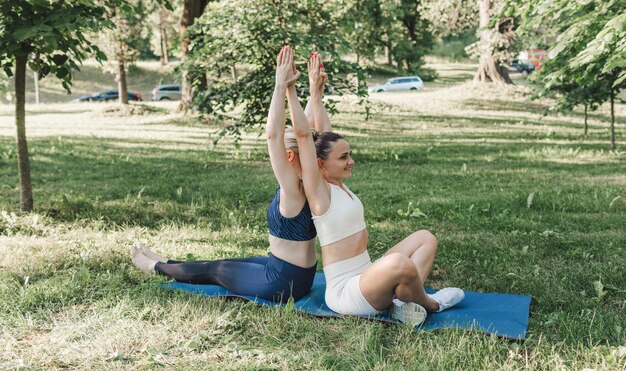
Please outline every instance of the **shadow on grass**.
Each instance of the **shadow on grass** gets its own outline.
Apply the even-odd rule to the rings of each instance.
[[[519,102],[507,100],[491,99],[487,100],[483,99],[469,99],[464,102],[463,107],[473,109],[492,111],[512,110],[515,111],[532,113],[533,114],[542,113],[548,110],[551,107],[548,105],[530,101],[526,102]]]
[[[152,228],[171,223],[196,224],[216,229],[237,226],[266,229],[265,210],[274,194],[277,184],[265,155],[260,151],[250,158],[238,159],[217,151],[178,150],[149,147],[119,149],[114,143],[82,138],[70,141],[34,140],[30,143],[38,149],[31,158],[36,210],[60,221],[94,220],[111,225],[137,225]],[[393,179],[393,190],[406,189],[417,186],[424,189],[451,189],[444,198],[451,202],[488,189],[477,190],[476,185],[488,180],[492,187],[506,187],[512,182],[524,189],[534,189],[538,178],[547,186],[547,179],[559,179],[556,184],[566,184],[582,177],[615,175],[615,165],[611,161],[595,163],[591,169],[587,163],[556,163],[541,152],[545,145],[524,143],[447,143],[433,146],[428,138],[408,147],[397,147],[402,140],[394,140],[395,146],[374,146],[357,138],[354,142],[356,165],[354,178],[350,182],[357,190],[375,184],[384,191]],[[14,210],[18,198],[12,183],[17,181],[16,168],[10,165],[15,159],[0,160],[1,199],[0,208]],[[365,193],[361,196],[370,201],[367,207],[377,210],[384,207],[381,201]],[[579,147],[554,145],[549,148],[568,150]],[[407,202],[398,198],[395,203],[401,205]],[[379,191],[372,189],[374,195],[380,195]],[[598,146],[588,145],[590,151]],[[525,204],[521,202],[518,207],[523,208]]]
[[[61,221],[88,220],[100,220],[113,225],[139,225],[151,227],[169,223],[200,223],[218,228],[227,225],[245,225],[258,226],[265,224],[264,209],[274,195],[276,183],[268,164],[252,159],[240,160],[229,158],[219,151],[165,150],[161,148],[147,147],[128,149],[117,148],[114,141],[109,143],[92,139],[77,138],[61,143],[55,140],[30,140],[31,148],[37,148],[31,158],[31,162],[36,210]],[[0,160],[0,180],[9,187],[0,187],[1,201],[0,208],[14,210],[17,204],[11,204],[17,196],[11,183],[17,180],[16,170],[13,164],[14,159]]]

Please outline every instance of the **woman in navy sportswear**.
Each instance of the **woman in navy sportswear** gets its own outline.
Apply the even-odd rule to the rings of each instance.
[[[294,84],[301,74],[295,70],[293,49],[289,46],[284,46],[277,57],[275,86],[268,117],[266,132],[270,161],[279,186],[267,211],[270,252],[269,256],[258,256],[250,258],[184,262],[166,259],[142,245],[133,247],[131,253],[134,264],[145,272],[162,274],[181,282],[200,284],[215,284],[220,285],[237,294],[253,296],[285,303],[291,296],[296,300],[304,296],[311,288],[316,270],[315,236],[316,232],[301,180],[302,173],[296,139],[292,129],[285,130],[285,101],[287,89]],[[330,120],[322,102],[323,89],[327,78],[318,54],[313,52],[308,63],[311,97],[306,111],[312,130],[319,132],[331,131]]]

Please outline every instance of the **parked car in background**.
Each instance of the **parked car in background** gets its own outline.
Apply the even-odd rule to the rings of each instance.
[[[381,92],[398,91],[423,90],[424,86],[423,82],[421,78],[417,76],[408,76],[406,77],[401,77],[391,78],[384,83],[386,84],[369,87],[368,92]]]
[[[530,63],[525,62],[517,59],[514,59],[511,63],[511,67],[515,69],[517,71],[523,74],[528,74],[532,73],[535,69],[535,65]]]
[[[79,102],[102,101],[107,101],[116,100],[119,98],[119,94],[117,90],[107,90],[88,96],[84,96],[80,97],[75,100]],[[142,97],[140,93],[135,93],[129,92],[127,93],[129,101],[141,101]]]
[[[166,85],[157,85],[152,91],[152,100],[156,101],[175,100],[181,100],[181,92],[182,86],[174,84],[168,84]]]

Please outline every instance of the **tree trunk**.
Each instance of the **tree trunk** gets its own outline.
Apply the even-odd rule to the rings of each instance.
[[[40,98],[39,79],[39,75],[37,71],[33,71],[34,78],[35,96],[35,102],[38,106],[40,103]]]
[[[236,65],[234,65],[231,67],[232,77],[235,82],[239,81],[238,80],[238,72],[236,68]]]
[[[165,66],[166,65],[165,58],[166,58],[164,45],[164,40],[163,33],[164,33],[162,25],[160,25],[159,28],[160,49],[161,54],[160,57],[160,62],[162,66]]]
[[[28,212],[33,210],[33,199],[28,147],[27,143],[25,125],[25,96],[26,74],[27,54],[16,54],[15,86],[16,106],[16,118],[17,136],[16,140],[18,160],[19,186],[20,190],[20,207],[21,211]]]
[[[481,56],[480,57],[479,67],[475,75],[474,80],[480,82],[492,82],[500,85],[511,84],[512,82],[509,76],[507,67],[500,65],[493,55],[491,48],[491,41],[493,33],[498,31],[494,29],[487,29],[490,21],[491,0],[478,0],[480,21],[479,25],[480,33],[480,41],[479,48]]]
[[[182,55],[181,58],[181,63],[183,65],[189,50],[190,39],[186,34],[188,26],[189,27],[194,23],[195,19],[201,16],[209,0],[183,0],[183,13],[180,24],[181,46]],[[181,76],[181,100],[177,110],[180,112],[186,109],[191,102],[192,94],[192,82],[188,72],[184,67]]]
[[[164,25],[162,37],[163,37],[163,50],[164,64],[167,65],[169,64],[169,49],[168,40],[167,29]]]
[[[588,119],[587,110],[588,106],[589,105],[585,104],[585,137],[587,137],[587,134],[589,130],[589,126],[587,124],[587,117]]]
[[[125,67],[125,63],[123,55],[120,55],[118,59],[118,99],[120,104],[124,105],[128,105],[129,101],[128,100],[128,94],[126,74]]]
[[[610,134],[611,147],[612,151],[616,149],[615,126],[615,113],[614,108],[615,90],[611,90],[610,102],[611,112]]]
[[[206,91],[208,88],[208,81],[206,73],[202,73],[202,75],[198,77],[197,86],[196,84],[198,91]]]
[[[160,59],[161,65],[166,66],[169,62],[168,54],[167,31],[165,19],[167,10],[162,6],[159,13],[159,23],[160,43],[161,55]]]
[[[388,65],[393,67],[393,61],[391,49],[391,44],[389,41],[385,46],[385,52],[387,60],[387,63]]]

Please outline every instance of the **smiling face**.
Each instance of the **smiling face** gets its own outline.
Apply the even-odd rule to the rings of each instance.
[[[349,143],[344,139],[340,139],[333,143],[330,151],[326,159],[318,159],[318,164],[323,176],[326,180],[336,182],[344,180],[352,175],[352,169],[355,163],[352,157],[352,154]]]

